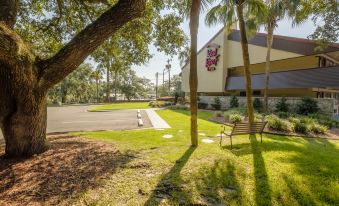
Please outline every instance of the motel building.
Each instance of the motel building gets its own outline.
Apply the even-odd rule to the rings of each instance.
[[[269,87],[269,104],[271,109],[275,109],[274,104],[282,97],[286,97],[292,106],[296,105],[301,98],[306,96],[316,98],[321,111],[329,114],[338,115],[339,107],[339,44],[331,44],[326,50],[322,51],[316,50],[317,45],[314,41],[306,39],[284,36],[275,35],[271,52],[271,69]],[[244,72],[239,30],[232,30],[227,33],[225,29],[221,29],[198,53],[198,89],[199,101],[206,103],[213,104],[214,98],[218,95],[222,102],[222,107],[228,108],[231,96],[238,96],[240,105],[245,104],[245,83]],[[249,45],[250,67],[252,74],[252,82],[253,98],[262,98],[264,93],[265,71],[265,67],[267,48],[266,39],[267,35],[263,33],[258,33],[249,39]],[[189,62],[182,67],[182,90],[189,95],[189,71],[190,67]]]

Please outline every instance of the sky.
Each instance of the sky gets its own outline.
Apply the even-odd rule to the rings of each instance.
[[[136,71],[138,76],[145,77],[149,79],[153,82],[155,82],[155,73],[158,72],[162,73],[163,69],[164,69],[168,59],[171,58],[162,53],[157,51],[157,49],[151,44],[150,50],[154,57],[149,61],[149,63],[142,66],[137,66],[131,67]],[[305,38],[314,32],[315,26],[311,20],[305,22],[297,27],[292,27],[292,21],[286,18],[279,22],[274,34],[278,35],[282,35],[296,37]],[[204,45],[222,28],[222,24],[217,25],[212,27],[208,27],[204,22],[205,14],[201,14],[200,21],[198,37],[198,50]],[[179,74],[181,71],[180,61],[176,55],[172,60],[171,65],[171,74]],[[185,21],[182,25],[182,29],[186,34],[189,38],[189,22]],[[259,32],[265,32],[263,28]]]

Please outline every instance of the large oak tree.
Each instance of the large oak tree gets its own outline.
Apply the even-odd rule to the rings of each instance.
[[[8,157],[19,156],[28,156],[44,152],[48,147],[46,136],[46,119],[47,114],[46,107],[46,96],[49,89],[62,80],[75,69],[97,48],[128,22],[142,16],[146,9],[146,0],[121,0],[117,1],[99,0],[87,0],[67,1],[63,0],[47,1],[13,0],[1,0],[0,5],[0,126],[5,138],[6,146],[5,150]],[[94,20],[92,14],[100,9],[105,11]]]

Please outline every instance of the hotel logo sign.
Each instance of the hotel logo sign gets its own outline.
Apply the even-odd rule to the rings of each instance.
[[[218,48],[219,50],[220,46],[216,44],[209,44],[207,47],[207,54],[206,63],[205,65],[208,71],[215,71],[216,69],[217,64],[219,59]]]

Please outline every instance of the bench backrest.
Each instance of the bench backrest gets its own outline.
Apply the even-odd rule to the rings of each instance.
[[[251,124],[251,127],[249,127],[249,123],[247,122],[241,122],[239,123],[235,123],[231,134],[233,135],[248,134],[253,134],[262,133],[267,123],[268,122],[255,122]]]

